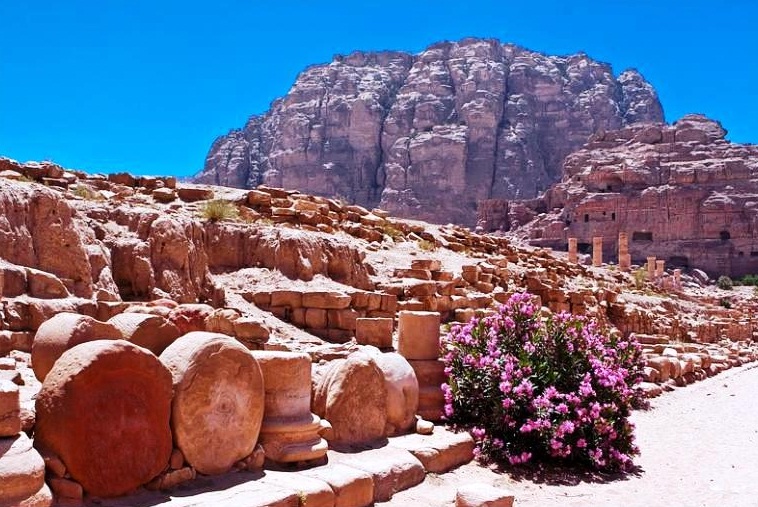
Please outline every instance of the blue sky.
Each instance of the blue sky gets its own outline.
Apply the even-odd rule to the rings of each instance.
[[[583,50],[593,58],[611,63],[617,74],[628,67],[637,67],[658,90],[669,122],[689,112],[702,112],[723,122],[732,141],[758,143],[758,34],[758,2],[751,0],[720,2],[693,0],[579,1],[555,0],[509,2],[461,1],[355,1],[347,2],[215,0],[211,2],[160,0],[1,0],[0,5],[0,154],[21,160],[51,159],[65,166],[100,172],[129,171],[138,174],[190,175],[201,169],[208,148],[215,137],[242,126],[249,115],[265,111],[272,100],[286,93],[300,70],[310,64],[328,62],[335,55],[356,50],[398,49],[417,52],[433,42],[473,36],[493,37],[552,54],[569,54]]]

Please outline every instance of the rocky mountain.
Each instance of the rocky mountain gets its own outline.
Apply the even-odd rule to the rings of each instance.
[[[758,273],[758,146],[735,144],[724,139],[726,132],[718,122],[699,115],[687,115],[670,126],[660,124],[632,127],[595,134],[586,145],[565,159],[563,181],[548,191],[543,198],[526,203],[500,203],[499,208],[491,203],[489,216],[483,217],[490,227],[523,225],[514,232],[526,234],[534,244],[565,249],[569,236],[578,238],[579,248],[589,250],[593,237],[603,236],[605,254],[612,259],[617,256],[616,238],[619,232],[628,232],[632,261],[642,263],[648,255],[666,260],[673,267],[700,268],[715,276],[722,274],[736,276]]]
[[[638,122],[663,122],[663,112],[654,88],[634,69],[615,76],[610,66],[580,54],[565,57],[549,56],[499,41],[472,39],[434,44],[416,56],[402,52],[359,52],[336,57],[329,64],[312,66],[301,73],[287,95],[274,101],[266,114],[252,116],[244,127],[216,139],[208,153],[203,171],[195,177],[196,182],[248,188],[261,184],[295,189],[320,195],[335,196],[368,207],[380,206],[399,216],[412,217],[439,223],[450,222],[473,224],[478,201],[486,199],[532,198],[560,179],[562,159],[585,142],[594,132],[615,130]]]

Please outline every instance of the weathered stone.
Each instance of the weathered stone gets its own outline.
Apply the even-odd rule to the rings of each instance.
[[[331,362],[321,377],[316,379],[313,392],[312,407],[313,412],[330,422],[334,429],[334,444],[361,444],[377,440],[386,436],[387,410],[387,390],[383,373],[371,356],[363,352],[356,352],[344,359],[339,359]]]
[[[329,484],[335,495],[334,507],[366,507],[372,505],[374,501],[374,482],[371,474],[352,467],[340,464],[330,464],[329,466],[314,468],[298,472],[298,475],[319,479]]]
[[[73,479],[80,483],[88,494],[106,497],[121,495],[149,481],[167,466],[172,448],[169,422],[172,391],[170,373],[151,352],[123,340],[98,340],[78,345],[64,353],[47,376],[36,399],[35,445],[42,450],[59,456]]]
[[[200,473],[215,474],[226,472],[238,461],[252,453],[259,435],[263,415],[264,401],[263,379],[257,362],[246,348],[229,336],[204,332],[193,332],[180,337],[164,350],[160,357],[173,376],[174,396],[172,404],[171,423],[176,444],[185,456],[186,461]]]
[[[37,331],[32,347],[32,365],[35,375],[40,381],[44,380],[58,358],[67,350],[82,343],[97,340],[115,340],[123,338],[121,332],[109,323],[103,323],[85,315],[70,313],[59,313],[43,323]]]
[[[356,318],[355,336],[357,343],[361,344],[374,346],[381,349],[392,348],[392,340],[394,319],[388,318]]]
[[[12,437],[18,434],[21,430],[20,407],[19,389],[17,385],[7,380],[0,379],[0,438],[7,437]]]
[[[458,487],[456,495],[455,507],[512,507],[514,502],[514,496],[512,492],[486,484],[481,483],[479,484],[470,484]]]
[[[419,385],[415,372],[406,359],[399,354],[392,352],[383,353],[373,347],[368,349],[384,376],[387,393],[387,427],[386,432],[388,436],[393,436],[406,433],[414,428],[416,421],[416,415],[418,407]]]
[[[266,351],[254,351],[253,356],[261,367],[265,389],[264,416],[260,436],[260,441],[265,451],[266,459],[279,463],[310,461],[322,458],[326,455],[328,444],[319,434],[321,427],[319,417],[311,413],[311,359],[307,354],[290,352]]]
[[[52,497],[44,481],[45,468],[43,459],[32,446],[31,441],[24,433],[8,438],[0,438],[0,507],[48,507],[52,505]]]
[[[403,311],[399,313],[398,326],[398,352],[408,360],[433,360],[438,358],[440,353],[440,314],[436,312],[410,311]]]
[[[155,354],[160,355],[164,349],[176,340],[180,335],[179,329],[168,320],[156,315],[132,313],[122,313],[111,318],[108,322],[121,332],[122,338],[136,345],[146,348]]]

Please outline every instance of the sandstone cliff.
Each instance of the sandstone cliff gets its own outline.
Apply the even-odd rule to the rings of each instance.
[[[313,66],[302,72],[287,95],[273,102],[268,113],[251,117],[244,128],[215,140],[196,182],[248,188],[261,184],[295,189],[320,195],[337,196],[367,207],[381,206],[396,215],[442,223],[450,221],[473,225],[478,200],[532,198],[561,178],[561,160],[599,130],[613,130],[637,122],[663,122],[663,112],[654,89],[636,70],[628,70],[615,78],[611,67],[581,54],[564,57],[549,56],[493,40],[467,39],[436,44],[416,55],[400,52],[356,53],[336,57],[330,64]]]
[[[578,237],[580,249],[589,249],[594,236],[604,236],[604,252],[613,260],[617,255],[616,239],[619,232],[628,232],[633,261],[642,263],[647,255],[667,260],[669,266],[699,268],[715,276],[722,274],[737,276],[758,272],[758,146],[734,144],[724,139],[726,132],[719,123],[699,115],[688,115],[670,126],[660,125],[637,126],[595,134],[583,148],[566,157],[563,181],[548,191],[543,198],[525,203],[489,203],[489,215],[482,217],[493,227],[528,223],[516,231],[528,235],[533,243],[566,250],[567,237]]]

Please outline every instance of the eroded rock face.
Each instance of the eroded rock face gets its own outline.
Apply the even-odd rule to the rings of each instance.
[[[67,289],[77,296],[90,298],[99,288],[115,294],[116,290],[107,261],[108,253],[96,239],[94,233],[82,222],[69,205],[58,193],[43,186],[15,182],[0,178],[0,257],[12,263],[37,269],[54,275],[64,282]],[[1,166],[16,167],[3,160]],[[38,280],[45,274],[35,271]],[[56,294],[64,292],[63,288],[57,287]]]
[[[336,57],[330,64],[313,66],[302,72],[287,95],[273,103],[271,109],[262,116],[253,116],[242,129],[214,141],[197,181],[247,188],[260,184],[298,189],[310,193],[342,197],[365,206],[379,205],[395,214],[437,222],[474,223],[477,200],[491,198],[508,199],[533,197],[559,179],[562,159],[597,130],[612,130],[636,122],[663,121],[663,113],[655,91],[636,70],[627,70],[616,79],[610,67],[581,54],[564,57],[547,56],[499,41],[472,39],[435,44],[415,56],[403,52],[356,53]]]
[[[758,216],[758,146],[732,143],[724,139],[726,132],[718,122],[699,115],[689,115],[669,126],[659,124],[633,127],[597,134],[580,150],[566,157],[563,181],[546,193],[545,198],[536,204],[549,213],[528,223],[519,231],[528,235],[533,243],[565,250],[569,236],[578,238],[579,249],[587,251],[593,237],[603,236],[604,259],[617,262],[618,232],[627,232],[629,239],[629,252],[634,263],[642,265],[650,255],[666,261],[666,268],[700,268],[715,276],[722,274],[737,276],[758,272],[758,242],[755,238],[755,223]]]
[[[172,449],[172,438],[169,422],[171,409],[172,385],[170,373],[151,352],[123,340],[101,340],[78,345],[64,353],[47,376],[36,399],[35,447],[60,457],[73,478],[91,495],[106,497],[118,496],[147,483],[168,465]]]

